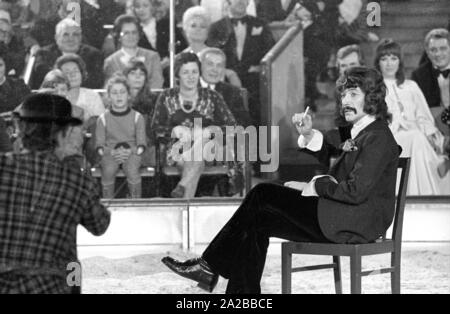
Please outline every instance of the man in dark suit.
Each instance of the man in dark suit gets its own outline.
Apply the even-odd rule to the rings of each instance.
[[[445,29],[434,29],[427,34],[425,38],[425,49],[430,61],[422,64],[412,73],[412,79],[417,82],[425,97],[432,113],[435,118],[436,124],[440,131],[446,135],[450,135],[448,127],[443,124],[440,117],[444,109],[450,107],[450,32]]]
[[[201,69],[201,76],[200,83],[202,87],[212,89],[221,94],[225,102],[237,121],[237,125],[246,128],[252,124],[250,116],[244,104],[243,98],[240,89],[230,84],[223,81],[225,74],[226,56],[223,51],[217,48],[206,48],[200,53]],[[202,180],[200,190],[204,191],[205,195],[211,195],[216,184],[217,183],[220,195],[232,196],[240,192],[231,186],[227,176],[218,178],[214,176],[213,177]],[[243,182],[241,182],[243,187]]]
[[[36,55],[36,60],[32,72],[29,84],[32,89],[38,89],[47,73],[53,68],[56,60],[65,53],[76,53],[82,58],[86,65],[88,76],[82,87],[91,88],[103,88],[103,56],[99,50],[91,46],[81,43],[82,34],[80,25],[75,21],[71,19],[64,19],[57,24],[56,29],[56,33],[55,37],[56,43],[39,49]]]
[[[243,99],[239,88],[223,81],[226,69],[226,56],[224,52],[217,48],[207,48],[201,52],[200,59],[202,67],[201,80],[200,80],[202,87],[211,88],[221,94],[229,108],[233,114],[239,126],[247,127],[247,126],[251,125],[251,119],[247,110],[244,105]]]
[[[389,115],[385,100],[386,90],[382,75],[374,69],[356,67],[347,72],[337,86],[341,92],[346,120],[353,124],[352,141],[348,142],[347,148],[327,176],[316,177],[310,183],[290,182],[283,186],[272,184],[260,184],[250,192],[240,207],[203,253],[201,258],[180,262],[166,256],[163,261],[169,268],[179,275],[199,282],[199,286],[210,291],[214,289],[219,275],[229,279],[227,293],[261,293],[260,284],[270,237],[276,237],[288,240],[341,243],[366,243],[374,241],[384,235],[393,220],[395,208],[395,192],[399,150],[395,140],[388,126]]]
[[[271,32],[263,20],[247,15],[246,10],[250,0],[228,0],[230,16],[224,18],[218,21],[211,26],[208,38],[208,46],[216,47],[221,49],[225,52],[227,59],[227,68],[235,71],[241,80],[243,86],[249,91],[249,110],[254,124],[261,126],[259,84],[260,62],[275,43]]]

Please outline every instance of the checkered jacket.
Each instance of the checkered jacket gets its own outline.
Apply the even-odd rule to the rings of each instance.
[[[66,281],[68,263],[77,262],[76,233],[79,223],[94,235],[102,235],[106,230],[110,221],[110,214],[100,202],[100,192],[95,182],[75,167],[59,161],[53,153],[43,152],[16,155],[10,154],[0,154],[0,293],[68,293],[72,291]]]

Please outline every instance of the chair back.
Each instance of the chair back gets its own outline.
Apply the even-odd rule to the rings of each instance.
[[[411,158],[400,158],[399,160],[398,169],[401,169],[400,183],[398,192],[396,200],[396,204],[394,222],[392,238],[396,245],[401,243],[402,239],[403,223],[404,213],[406,201],[406,194],[409,175],[410,166]]]

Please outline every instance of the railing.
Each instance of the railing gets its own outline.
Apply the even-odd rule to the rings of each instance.
[[[294,146],[297,140],[296,135],[296,131],[291,122],[291,118],[294,114],[304,110],[304,68],[303,45],[303,33],[301,23],[290,28],[262,60],[262,67],[260,87],[261,99],[261,114],[263,123],[267,126],[279,126],[279,138],[274,134],[269,133],[269,139],[268,147],[271,148],[273,142],[278,142],[281,154],[286,149]]]

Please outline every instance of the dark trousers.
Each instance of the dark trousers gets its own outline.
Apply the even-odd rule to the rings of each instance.
[[[229,280],[226,294],[239,294],[243,293],[254,294],[261,294],[260,281],[263,273],[270,236],[293,241],[329,242],[322,233],[318,223],[317,213],[318,197],[302,197],[301,192],[272,183],[263,183],[251,190],[240,207],[203,253],[203,258],[216,273]]]

